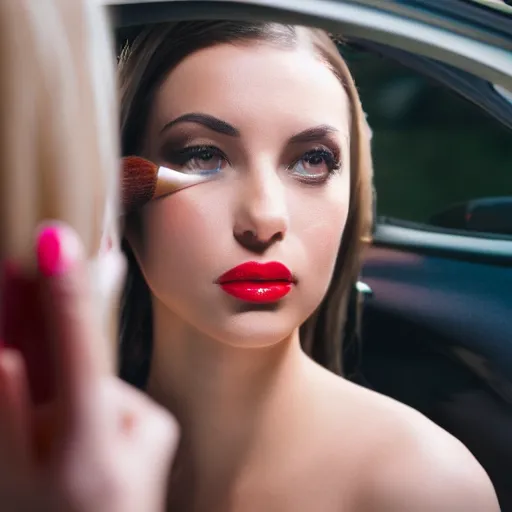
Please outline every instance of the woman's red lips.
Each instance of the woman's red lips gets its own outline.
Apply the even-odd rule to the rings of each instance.
[[[293,276],[290,270],[284,265],[278,262],[258,263],[260,262],[247,262],[232,269],[223,274],[217,281],[223,290],[234,297],[244,301],[258,303],[268,303],[278,301],[289,293],[294,282]]]

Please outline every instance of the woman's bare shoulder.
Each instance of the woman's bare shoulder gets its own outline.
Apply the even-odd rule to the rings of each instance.
[[[371,512],[375,510],[382,512],[499,512],[500,508],[492,485],[486,473],[466,447],[459,441],[417,411],[395,400],[353,384],[345,382],[331,385],[339,387],[341,413],[333,415],[335,422],[343,422],[350,418],[351,443],[360,442],[365,448],[361,462],[362,466],[360,486],[362,502],[358,510]]]

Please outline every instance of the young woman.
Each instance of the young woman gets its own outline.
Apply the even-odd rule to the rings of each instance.
[[[352,78],[333,41],[321,30],[275,24],[214,21],[157,25],[145,29],[122,53],[120,65],[122,100],[122,142],[124,155],[139,155],[178,171],[214,174],[215,179],[150,204],[126,219],[125,245],[129,266],[122,318],[121,377],[138,386],[177,416],[183,436],[170,482],[169,509],[180,511],[262,511],[497,512],[499,507],[489,478],[468,451],[456,440],[410,408],[340,378],[340,344],[347,294],[358,272],[364,240],[371,224],[371,167],[369,131]]]

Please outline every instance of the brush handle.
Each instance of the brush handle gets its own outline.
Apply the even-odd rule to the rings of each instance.
[[[157,173],[157,179],[153,199],[157,199],[172,194],[189,187],[212,180],[214,176],[213,174],[189,174],[181,172],[165,167],[159,167]]]

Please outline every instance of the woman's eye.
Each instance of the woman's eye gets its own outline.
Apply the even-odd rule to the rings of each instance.
[[[227,163],[227,159],[220,150],[214,147],[203,146],[185,148],[168,156],[167,160],[181,171],[191,174],[214,174],[222,170]]]
[[[320,149],[318,150],[313,150],[306,153],[298,160],[294,163],[291,169],[296,176],[300,179],[307,182],[323,182],[329,177],[331,173],[339,167],[335,157],[331,151]]]

